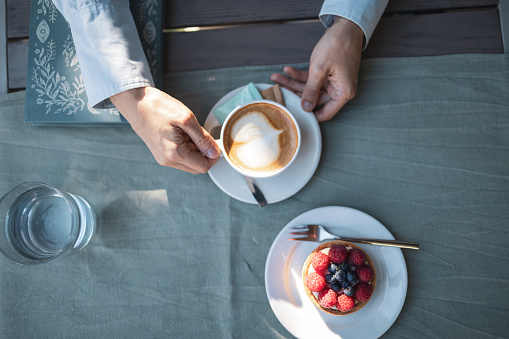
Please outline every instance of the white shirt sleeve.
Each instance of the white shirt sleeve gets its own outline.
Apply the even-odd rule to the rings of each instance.
[[[89,102],[95,108],[103,108],[110,102],[108,98],[118,93],[134,88],[150,86],[155,86],[152,77],[132,15],[129,9],[129,0],[53,0],[54,4],[69,22]]]
[[[364,33],[365,39],[364,49],[366,47],[374,31],[377,24],[385,9],[389,0],[324,0],[319,16],[321,21],[327,29],[333,24],[335,16],[340,16],[349,19],[358,25]]]

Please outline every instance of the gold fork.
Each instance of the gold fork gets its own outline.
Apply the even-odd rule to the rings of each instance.
[[[419,250],[419,243],[391,240],[387,240],[363,238],[347,237],[334,235],[328,231],[322,225],[301,225],[289,227],[294,230],[303,230],[300,232],[294,232],[289,234],[302,236],[304,237],[292,238],[287,239],[290,240],[319,242],[321,242],[328,240],[341,240],[349,242],[377,245],[411,249]]]

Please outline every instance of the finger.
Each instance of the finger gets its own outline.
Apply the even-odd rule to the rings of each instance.
[[[195,151],[190,147],[185,147],[182,145],[181,149],[177,150],[177,154],[178,153],[181,160],[181,165],[187,166],[192,170],[198,173],[205,173],[216,163],[219,158],[211,159],[205,156],[199,151]]]
[[[283,70],[283,72],[284,72],[294,79],[301,82],[306,82],[308,78],[308,71],[304,70],[300,70],[294,67],[290,66],[285,66]],[[285,76],[279,73],[275,73],[271,76]]]
[[[323,91],[322,91],[320,95],[319,99],[316,105],[316,107],[324,105],[324,104],[330,100],[331,100],[331,98],[327,92]],[[283,86],[283,88],[284,88],[292,92],[300,97],[302,97],[302,93],[303,94],[301,91],[297,91],[293,89]]]
[[[329,94],[327,92],[323,91],[322,91],[319,98],[317,105],[318,106],[319,106],[326,104],[329,100],[330,102],[331,98]]]
[[[287,66],[284,68],[284,72],[288,74],[291,77],[301,82],[307,82],[308,78],[309,72],[304,70],[300,70],[291,66]]]
[[[330,100],[319,110],[315,112],[316,119],[320,122],[327,121],[333,118],[342,108],[346,103],[348,100],[346,100],[346,99],[342,101]]]
[[[180,162],[179,163],[180,159],[176,160],[178,161],[174,161],[170,160],[170,158],[174,158],[176,157],[169,154],[158,152],[153,152],[151,148],[151,151],[155,159],[158,163],[159,164],[163,166],[170,167],[190,173],[194,174],[198,174],[202,172],[200,172]]]
[[[157,160],[161,165],[173,167],[181,169],[186,169],[186,171],[193,173],[205,173],[216,163],[219,158],[214,159],[210,159],[203,155],[201,151],[197,149],[196,145],[191,141],[184,141],[185,137],[184,138],[185,133],[180,128],[176,127],[180,132],[175,133],[167,140],[163,146],[163,152],[159,152],[162,158]]]
[[[184,122],[181,127],[184,133],[188,135],[190,139],[202,154],[206,157],[210,159],[216,159],[219,157],[220,153],[219,147],[215,141],[205,129],[203,129],[196,119],[195,115],[190,115]]]
[[[313,110],[316,106],[321,93],[322,85],[326,77],[326,75],[323,71],[319,70],[314,70],[314,68],[310,68],[308,80],[302,95],[302,100],[301,104],[303,109],[309,112]]]
[[[290,77],[288,77],[282,74],[281,74],[276,73],[271,76],[271,80],[279,84],[288,89],[290,89],[293,91],[297,91],[301,92],[303,91],[305,87],[305,83],[303,82],[298,81]]]

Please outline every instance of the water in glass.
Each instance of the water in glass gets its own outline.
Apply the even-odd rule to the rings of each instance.
[[[63,251],[78,250],[84,247],[90,239],[93,233],[95,225],[93,213],[88,203],[80,197],[71,194],[66,198],[63,193],[50,187],[40,186],[31,189],[23,193],[13,202],[8,211],[5,219],[7,236],[12,246],[20,255],[35,260],[43,260],[52,258],[58,255]],[[70,249],[69,242],[75,242]]]

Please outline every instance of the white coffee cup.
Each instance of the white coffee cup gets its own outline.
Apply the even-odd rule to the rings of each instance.
[[[224,157],[231,167],[244,176],[255,178],[267,178],[275,176],[281,173],[293,163],[299,151],[301,143],[301,133],[297,120],[285,106],[270,100],[253,100],[245,103],[235,108],[226,118],[221,129],[220,139],[216,141]]]

